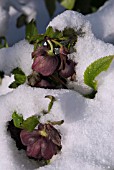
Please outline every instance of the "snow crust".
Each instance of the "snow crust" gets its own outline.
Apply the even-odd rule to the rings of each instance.
[[[25,118],[35,114],[40,114],[43,109],[47,109],[50,100],[45,98],[46,95],[53,95],[57,99],[52,108],[51,113],[41,118],[43,123],[48,120],[55,121],[64,119],[64,124],[56,127],[60,130],[62,137],[62,151],[52,159],[50,164],[44,167],[40,167],[39,170],[67,170],[65,169],[74,170],[113,170],[114,168],[114,131],[114,107],[113,103],[114,97],[114,61],[108,71],[103,73],[97,77],[98,81],[98,92],[94,99],[87,99],[77,92],[73,90],[54,90],[35,88],[28,87],[26,84],[22,85],[13,91],[6,94],[1,93],[0,100],[0,148],[1,152],[0,157],[0,166],[4,170],[10,169],[13,170],[38,170],[38,164],[32,160],[28,159],[23,151],[18,151],[13,140],[11,138],[7,131],[7,121],[10,121],[12,113],[16,110],[18,113],[23,114]],[[86,93],[90,90],[83,82],[83,74],[86,68],[89,64],[97,59],[105,56],[114,54],[114,45],[106,43],[96,38],[92,32],[90,22],[82,15],[76,12],[70,11],[66,11],[55,18],[49,25],[56,29],[62,30],[66,27],[70,27],[76,30],[81,28],[85,33],[84,37],[79,37],[75,47],[77,52],[68,56],[79,63],[76,68],[77,78],[77,83],[69,85],[81,93]],[[31,73],[31,63],[32,65],[31,53],[33,50],[33,46],[29,44],[24,40],[9,48],[0,50],[0,70],[5,71],[5,74],[10,75],[11,70],[17,66],[22,68],[22,69],[27,75]]]

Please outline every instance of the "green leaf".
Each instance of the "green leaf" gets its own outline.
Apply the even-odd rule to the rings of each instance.
[[[47,36],[54,39],[58,39],[62,37],[63,37],[63,33],[61,31],[57,30],[54,31],[52,27],[50,26],[49,26],[46,31],[45,36]]]
[[[26,76],[24,75],[16,74],[15,73],[14,78],[17,84],[22,85],[20,84],[24,84],[26,80]]]
[[[16,27],[19,28],[27,24],[27,16],[24,14],[21,15],[17,18]]]
[[[76,0],[62,0],[61,5],[67,9],[71,10],[71,8],[72,10],[75,4]]]
[[[51,100],[48,106],[48,113],[49,113],[53,105],[54,101],[56,101],[55,97],[50,95],[46,95],[48,96],[45,96],[45,98],[49,98]]]
[[[55,11],[56,7],[56,0],[45,0],[45,4],[50,16],[51,17],[52,17]]]
[[[97,60],[91,64],[87,67],[84,73],[84,83],[92,88],[96,91],[97,89],[97,81],[95,80],[96,76],[98,76],[102,71],[106,71],[109,67],[111,63],[114,58],[114,56],[108,56],[101,58]]]
[[[50,123],[52,125],[62,125],[64,122],[64,120],[59,120],[61,121],[55,121],[51,122],[53,121],[48,121],[48,123]]]
[[[36,116],[32,116],[23,121],[22,128],[28,130],[29,131],[33,131],[35,127],[39,124],[39,118]]]
[[[15,110],[12,115],[13,122],[15,127],[20,128],[22,127],[22,124],[24,120],[22,115],[17,113]]]
[[[19,85],[18,82],[17,84],[15,80],[14,82],[13,82],[9,85],[9,89],[10,88],[16,89]]]
[[[38,34],[35,36],[31,37],[30,41],[34,43],[34,42],[38,43],[43,41],[45,36],[44,34]]]
[[[1,38],[0,36],[0,49],[3,48],[8,48],[8,44],[6,39],[3,35]]]
[[[32,116],[28,118],[25,120],[23,119],[23,115],[19,114],[15,111],[14,111],[12,115],[13,122],[15,127],[23,129],[30,131],[33,131],[36,126],[37,126],[39,122],[39,118],[41,117],[36,116]]]
[[[63,34],[65,37],[69,37],[70,35],[70,37],[74,35],[78,36],[77,35],[77,34],[73,28],[68,28],[66,27],[63,32]]]
[[[2,84],[2,80],[4,77],[4,72],[2,71],[0,71],[0,86]]]
[[[63,36],[66,37],[66,45],[68,49],[73,48],[73,47],[77,41],[78,35],[79,37],[82,33],[81,30],[79,34],[77,30],[76,32],[73,28],[65,28],[63,32]],[[72,50],[75,51],[75,49]]]
[[[26,76],[24,72],[19,68],[15,68],[11,73],[15,75],[14,76],[15,81],[10,84],[9,87],[10,88],[16,88],[20,85],[25,83],[26,79]]]
[[[0,71],[0,78],[4,78],[4,72],[2,71]]]
[[[22,70],[22,69],[18,67],[14,69],[13,69],[11,73],[15,75],[16,74],[25,75],[25,74]]]
[[[26,25],[26,34],[25,38],[30,42],[31,42],[32,38],[38,34],[37,25],[36,27],[36,23],[33,19],[31,22]]]

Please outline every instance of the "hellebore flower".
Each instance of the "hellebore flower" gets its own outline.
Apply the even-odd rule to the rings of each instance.
[[[65,56],[69,55],[67,54],[69,53],[67,48],[63,46],[61,46],[59,52],[61,54]]]
[[[48,76],[53,74],[55,70],[56,70],[59,63],[59,60],[57,56],[51,56],[47,54],[49,53],[45,50],[48,49],[44,47],[39,47],[36,51],[32,53],[32,57],[34,58],[34,61],[32,65],[32,69],[37,72],[44,76]],[[44,48],[44,50],[42,49]]]
[[[61,137],[58,131],[52,125],[48,124],[42,124],[40,123],[38,127],[38,128],[31,132],[25,131],[27,130],[22,130],[20,134],[21,141],[23,145],[27,146],[26,152],[27,156],[40,160],[42,159],[44,160],[48,160],[52,158],[54,154],[55,156],[61,148]]]
[[[45,55],[47,52],[48,48],[43,46],[40,46],[42,47],[38,47],[33,53],[32,51],[32,58],[37,57],[40,55]]]
[[[24,144],[22,145],[28,146],[26,145],[30,145],[34,143],[38,140],[39,137],[38,132],[37,130],[32,131],[34,132],[29,132],[25,130],[22,130],[20,134],[21,142]]]
[[[64,69],[60,70],[59,75],[65,78],[71,77],[75,72],[75,66],[76,64],[71,60],[67,60],[65,64],[65,65]]]

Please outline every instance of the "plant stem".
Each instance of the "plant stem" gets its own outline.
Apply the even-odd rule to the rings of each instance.
[[[57,41],[52,39],[51,41],[57,45],[59,45],[61,48],[63,45]]]
[[[54,56],[53,49],[53,45],[50,40],[47,40],[47,41],[50,46],[50,51],[49,49],[48,53],[50,56]]]
[[[65,88],[66,89],[68,89],[66,85],[60,78],[53,75],[50,76],[56,81],[60,82]]]

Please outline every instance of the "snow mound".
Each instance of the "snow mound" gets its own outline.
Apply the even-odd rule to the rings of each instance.
[[[87,18],[90,22],[92,26],[92,30],[97,38],[98,38],[106,42],[108,42],[114,44],[114,16],[113,18],[114,14],[114,1],[112,0],[108,0],[98,11],[92,14],[86,16],[86,20]]]
[[[27,75],[31,73],[31,69],[32,61],[31,54],[33,50],[33,46],[28,43],[27,41],[23,40],[21,41],[13,46],[14,47],[5,48],[1,49],[0,52],[0,70],[4,71],[6,73],[4,74],[10,75],[11,71],[15,68],[18,67],[22,68],[22,69]]]
[[[85,19],[86,18],[82,15],[76,12],[70,11],[68,10],[58,16],[51,21],[53,22],[50,22],[49,26],[51,26],[55,29],[62,30],[67,27],[68,28],[72,28],[76,31],[80,29],[82,29],[82,32],[85,32],[85,34],[83,37],[79,36],[76,45],[75,44],[76,53],[70,54],[69,57],[73,59],[74,59],[75,62],[78,63],[76,67],[76,83],[70,83],[69,85],[70,87],[80,91],[82,93],[87,93],[89,89],[86,87],[83,81],[83,76],[84,72],[89,65],[93,62],[99,58],[106,56],[113,55],[114,53],[114,46],[110,44],[107,44],[100,40],[95,37],[91,30],[91,26],[89,21]]]
[[[15,110],[26,118],[32,115],[41,113],[42,109],[47,109],[50,100],[45,98],[46,95],[52,95],[57,99],[52,108],[51,112],[44,117],[42,117],[42,122],[49,120],[53,121],[64,119],[64,124],[56,127],[60,130],[62,137],[62,151],[58,155],[53,157],[50,164],[44,167],[40,167],[41,170],[67,170],[65,169],[74,170],[105,170],[114,170],[114,146],[113,142],[114,130],[114,106],[112,102],[114,99],[114,77],[113,79],[114,71],[114,64],[113,62],[110,68],[106,73],[104,73],[97,78],[99,83],[98,92],[93,100],[85,98],[77,92],[72,90],[54,90],[35,88],[28,87],[27,85],[22,85],[15,90],[4,95],[0,96],[0,126],[1,124],[0,133],[0,147],[1,151],[0,158],[1,162],[0,165],[3,170],[9,169],[14,170],[38,170],[38,164],[32,160],[27,158],[23,151],[18,151],[13,140],[11,139],[6,127],[7,121],[11,121],[11,115]],[[57,17],[49,24],[55,29],[63,30],[66,27],[74,28],[76,30],[81,28],[85,33],[84,37],[79,37],[75,47],[77,52],[70,55],[69,57],[73,58],[78,64],[76,68],[77,76],[77,81],[72,86],[82,93],[90,89],[84,85],[83,78],[84,71],[89,64],[97,59],[105,56],[114,54],[114,46],[110,44],[107,44],[95,38],[91,30],[91,26],[84,16],[76,12],[71,11],[67,11]],[[30,74],[31,70],[31,62],[32,64],[31,54],[33,47],[24,40],[10,48],[0,50],[0,70],[4,70],[6,74],[10,74],[11,70],[16,67],[21,67],[26,74]]]

